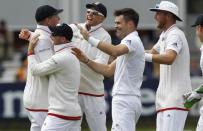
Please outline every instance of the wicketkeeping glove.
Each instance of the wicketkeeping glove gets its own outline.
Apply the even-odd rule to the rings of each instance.
[[[185,100],[184,105],[184,107],[189,108],[190,108],[196,103],[200,101],[203,96],[203,85],[201,85],[201,86],[194,90],[193,92],[184,94],[183,96]]]

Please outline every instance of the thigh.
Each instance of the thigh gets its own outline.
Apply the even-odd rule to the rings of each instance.
[[[183,131],[184,129],[184,127],[186,119],[188,112],[189,111],[174,110],[170,110],[168,111],[164,111],[163,114],[163,130],[166,131]]]
[[[112,102],[112,118],[113,120],[112,129],[110,130],[115,131],[135,131],[136,123],[140,116],[141,112],[141,104],[139,99],[129,96],[124,96],[126,97],[121,96],[121,98],[117,97],[114,96]]]
[[[163,129],[163,112],[159,112],[157,113],[156,122],[156,131],[163,131],[162,127]]]
[[[47,112],[36,112],[28,111],[27,114],[29,119],[31,123],[30,131],[41,131],[41,128],[45,119],[47,115]]]
[[[40,131],[79,131],[81,130],[77,127],[79,126],[80,126],[80,125],[79,121],[76,121],[66,120],[52,116],[47,116],[47,118],[46,118],[42,127],[42,130]]]
[[[197,126],[196,131],[203,131],[203,114],[200,114],[200,115]]]
[[[105,101],[104,97],[99,97],[87,96],[83,96],[84,107],[84,111],[88,125],[91,131],[104,131],[108,130],[106,128],[106,118],[105,105]]]

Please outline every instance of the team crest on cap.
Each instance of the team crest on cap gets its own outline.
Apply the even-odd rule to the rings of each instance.
[[[159,8],[159,4],[157,4],[156,3],[155,8]]]

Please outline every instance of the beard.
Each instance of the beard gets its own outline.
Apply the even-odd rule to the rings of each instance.
[[[159,22],[158,24],[157,22],[157,28],[162,29],[164,28],[164,24]]]

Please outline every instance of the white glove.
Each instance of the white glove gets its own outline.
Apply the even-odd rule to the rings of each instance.
[[[185,99],[184,103],[184,107],[189,108],[191,108],[193,105],[201,100],[201,95],[199,94],[195,91],[191,92],[193,93],[187,93],[183,95],[184,100]]]
[[[198,93],[193,91],[192,93],[187,93],[182,96],[184,97],[186,101],[192,101],[194,99],[201,99],[201,95]]]

